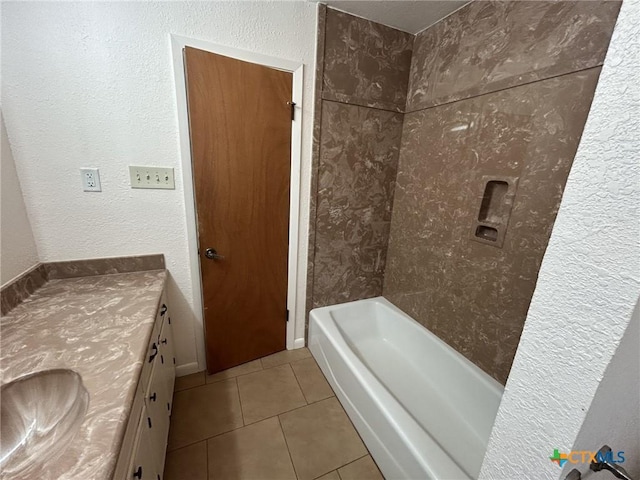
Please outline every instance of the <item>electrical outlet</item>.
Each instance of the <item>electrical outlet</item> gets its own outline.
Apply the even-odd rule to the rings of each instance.
[[[152,189],[175,189],[174,172],[173,168],[142,166],[129,166],[131,188]]]
[[[99,169],[95,168],[82,168],[80,169],[83,188],[84,191],[89,192],[101,192],[101,186],[99,173]]]

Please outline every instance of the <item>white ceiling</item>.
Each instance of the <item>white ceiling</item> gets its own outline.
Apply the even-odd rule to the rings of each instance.
[[[418,1],[396,0],[316,0],[329,6],[358,16],[414,34],[435,23],[467,3],[469,0],[426,0]]]

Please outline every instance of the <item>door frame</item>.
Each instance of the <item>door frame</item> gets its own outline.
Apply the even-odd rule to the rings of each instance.
[[[206,350],[204,332],[204,311],[200,265],[200,257],[198,253],[198,237],[189,123],[188,115],[186,82],[183,59],[183,48],[191,47],[243,61],[293,73],[292,96],[295,103],[295,117],[292,124],[290,173],[289,236],[287,302],[289,317],[286,328],[286,349],[302,348],[305,344],[304,337],[296,339],[295,333],[298,320],[296,312],[296,298],[298,290],[298,266],[301,162],[302,158],[303,63],[273,57],[170,33],[174,76],[175,80],[182,175],[185,204],[187,239],[191,274],[192,294],[196,322],[195,329],[196,352],[198,368],[185,368],[181,374],[189,374],[203,369],[206,365]]]

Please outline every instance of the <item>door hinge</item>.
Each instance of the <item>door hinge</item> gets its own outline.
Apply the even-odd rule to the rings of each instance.
[[[287,323],[289,320],[289,309],[287,309],[286,312],[285,316],[286,320]]]
[[[290,105],[291,113],[291,120],[294,121],[295,119],[295,111],[296,103],[291,101],[286,103],[289,105]]]

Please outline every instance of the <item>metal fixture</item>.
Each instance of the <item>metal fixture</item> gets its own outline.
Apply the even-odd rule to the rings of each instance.
[[[159,351],[158,347],[155,342],[154,342],[152,346],[153,352],[149,357],[149,363],[153,362],[153,361],[157,355],[158,355]]]
[[[571,470],[565,478],[565,480],[581,480],[581,475],[580,471],[574,468],[574,469]]]
[[[612,462],[611,448],[605,444],[597,453],[595,457],[591,462],[589,467],[591,471],[598,472],[604,470],[608,471],[617,478],[624,480],[633,480],[633,478],[628,474],[624,468]],[[574,468],[568,474],[565,478],[565,480],[583,480],[580,471]]]
[[[213,248],[207,248],[205,251],[205,255],[208,259],[217,260],[221,260],[225,258],[224,256],[218,254],[216,250]]]
[[[291,112],[291,120],[294,121],[295,119],[295,108],[297,104],[296,103],[292,101],[288,101],[287,104],[288,105],[290,106]]]
[[[629,475],[624,468],[612,462],[611,448],[605,444],[598,452],[596,457],[596,461],[592,461],[590,465],[590,470],[597,472],[603,470],[607,470],[613,474],[617,478],[624,480],[634,480]]]

